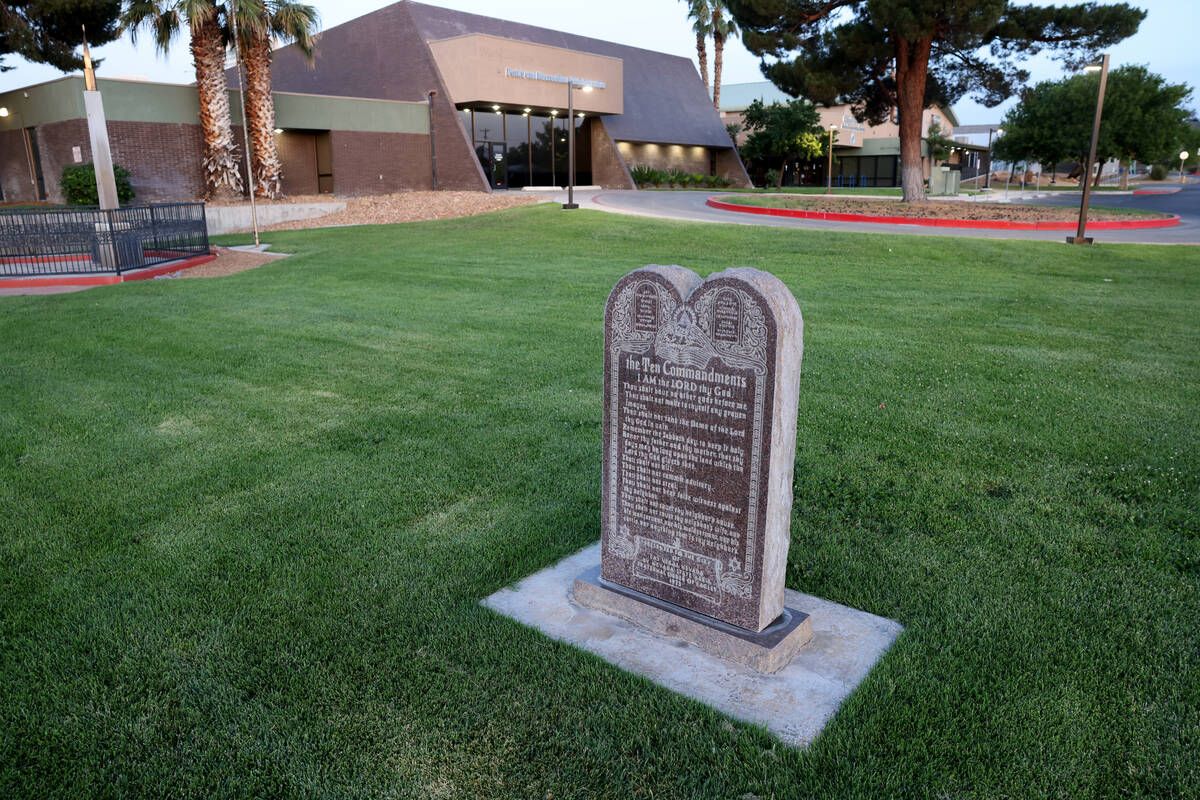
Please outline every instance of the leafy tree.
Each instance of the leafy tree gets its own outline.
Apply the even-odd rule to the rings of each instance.
[[[736,145],[737,138],[742,130],[742,125],[736,122],[726,123],[725,128],[731,140]]]
[[[769,106],[764,105],[761,99],[757,99],[743,112],[743,121],[750,134],[740,151],[743,156],[759,160],[777,159],[781,162],[776,179],[777,189],[781,184],[783,171],[788,159],[794,157],[809,159],[823,154],[819,116],[814,105],[804,100],[794,100],[784,104],[775,101]]]
[[[925,200],[921,152],[922,109],[934,104],[948,106],[968,93],[987,106],[996,106],[1029,77],[1018,65],[1021,59],[1047,50],[1071,66],[1079,66],[1102,49],[1135,33],[1146,12],[1124,3],[1104,5],[1092,1],[1064,7],[1025,5],[999,0],[725,0],[741,28],[743,41],[752,54],[778,59],[763,66],[763,73],[785,92],[824,104],[850,102],[857,117],[879,125],[896,109],[899,120],[903,194],[906,202]]]
[[[1186,145],[1191,128],[1188,119],[1190,112],[1183,107],[1192,92],[1186,84],[1170,84],[1143,66],[1129,65],[1112,70],[1109,74],[1097,147],[1097,160],[1119,159],[1128,166],[1133,160],[1149,163],[1168,162]],[[1002,159],[1012,161],[1030,158],[1046,166],[1071,158],[1084,161],[1090,145],[1099,76],[1089,73],[1041,83],[1022,93],[1021,103],[1009,111],[1003,122],[1005,133],[996,143],[994,151]],[[1122,185],[1127,185],[1127,172]]]
[[[75,51],[82,43],[84,25],[90,45],[100,45],[115,40],[120,34],[119,20],[121,9],[120,0],[6,0],[0,3],[0,72],[15,68],[2,62],[4,55],[15,54],[31,62],[48,64],[66,72],[83,68],[83,60]]]
[[[931,162],[942,161],[949,158],[954,140],[941,134],[942,129],[940,123],[935,120],[931,122],[925,139]]]

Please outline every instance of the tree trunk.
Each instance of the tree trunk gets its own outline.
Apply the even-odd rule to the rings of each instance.
[[[1093,165],[1096,171],[1093,183],[1093,188],[1099,188],[1102,174],[1103,163],[1098,157],[1097,163]]]
[[[246,73],[246,114],[250,140],[255,189],[256,196],[274,199],[281,194],[281,167],[275,141],[275,116],[271,86],[271,41],[265,29],[250,34],[250,44],[244,49],[243,57]]]
[[[1128,190],[1128,185],[1129,173],[1132,163],[1132,154],[1129,158],[1125,159],[1122,165],[1123,168],[1121,173],[1119,189],[1123,190]]]
[[[195,67],[199,105],[199,117],[204,143],[203,167],[206,197],[212,199],[237,197],[243,193],[243,184],[239,169],[239,159],[232,132],[232,123],[224,68],[225,48],[220,24],[215,13],[208,19],[192,25],[191,50]]]
[[[777,190],[782,188],[782,180],[786,169],[787,159],[786,154],[782,159],[780,168],[778,173],[776,186]]]
[[[719,110],[719,104],[723,63],[723,51],[726,37],[721,31],[721,17],[719,8],[713,8],[713,23],[714,29],[713,33],[714,47],[713,80],[712,90],[714,107]]]
[[[928,65],[931,48],[932,37],[911,41],[897,38],[896,51],[896,93],[899,130],[903,202],[923,202],[927,199],[925,189],[921,150],[922,122]]]
[[[698,61],[702,79],[706,91],[710,89],[707,60],[706,34],[698,31],[696,35]]]

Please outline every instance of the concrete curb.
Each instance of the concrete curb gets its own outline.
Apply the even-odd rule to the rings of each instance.
[[[1068,231],[1077,229],[1077,222],[1012,222],[939,218],[917,218],[811,211],[751,206],[725,202],[714,196],[706,199],[706,206],[731,212],[827,221],[852,222],[899,225],[1000,230]],[[1179,225],[1181,221],[1177,214],[1169,217],[1135,221],[1103,221],[1087,222],[1088,230],[1120,230],[1161,228]]]
[[[95,286],[149,279],[191,268],[214,260],[216,256],[210,253],[146,268],[126,272],[119,274],[99,274],[63,275],[25,278],[12,278],[0,279],[0,289],[19,289],[72,286]]]

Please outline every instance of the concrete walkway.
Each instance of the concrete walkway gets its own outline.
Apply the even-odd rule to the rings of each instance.
[[[720,210],[705,206],[706,197],[722,193],[718,191],[666,191],[603,190],[575,192],[575,199],[582,207],[612,213],[686,221],[853,232],[1001,239],[1016,239],[1064,242],[1069,231],[986,230],[963,228],[936,228],[911,225],[841,222],[773,217]],[[1169,206],[1162,201],[1171,198],[1170,211],[1181,215],[1181,224],[1175,227],[1137,230],[1099,230],[1089,233],[1098,242],[1200,245],[1200,184],[1188,184],[1184,191],[1173,195],[1133,195],[1111,196],[1108,192],[1093,195],[1092,204],[1118,206],[1167,211]],[[1078,204],[1078,195],[1059,192],[1036,194],[1009,191],[1009,200],[1042,204]],[[980,196],[978,201],[993,202],[1001,198]],[[554,196],[557,202],[566,202],[566,192]],[[972,202],[972,198],[960,197],[961,202]]]

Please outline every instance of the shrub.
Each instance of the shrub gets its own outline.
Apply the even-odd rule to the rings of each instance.
[[[1165,179],[1167,175],[1167,170],[1162,164],[1155,164],[1151,167],[1149,175],[1150,179],[1160,181]]]
[[[667,175],[664,171],[656,170],[651,170],[651,183],[657,187],[659,187],[667,181]]]
[[[712,186],[719,188],[726,188],[732,185],[732,180],[729,179],[722,176],[712,176]]]
[[[706,175],[699,173],[695,173],[690,176],[692,185],[699,187],[707,185]]]
[[[767,170],[765,174],[765,185],[768,187],[774,187],[779,183],[780,174],[778,170],[772,168]]]
[[[99,204],[98,194],[93,163],[70,165],[63,168],[60,182],[67,204],[72,205],[94,206]],[[129,172],[120,166],[114,164],[114,173],[119,203],[127,203],[135,197],[135,192],[129,180]]]
[[[653,182],[653,175],[654,171],[649,166],[642,164],[638,164],[633,167],[630,172],[632,179],[637,186],[644,186]]]
[[[676,168],[672,168],[666,172],[666,179],[672,186],[683,185],[688,178],[688,174]]]

